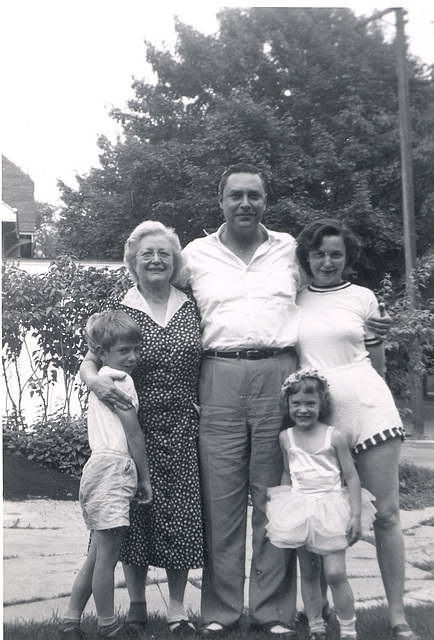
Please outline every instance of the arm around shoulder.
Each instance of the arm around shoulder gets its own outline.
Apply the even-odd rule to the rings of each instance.
[[[101,362],[97,355],[88,349],[79,371],[80,377],[83,383],[92,391],[92,384],[98,376],[98,371],[101,366]]]
[[[97,355],[89,350],[86,355],[80,367],[80,378],[90,391],[94,392],[99,399],[108,404],[113,408],[117,408],[125,410],[132,406],[131,398],[114,383],[114,380],[121,380],[125,378],[126,374],[122,371],[111,370],[110,375],[99,375],[98,372],[102,365],[101,361]]]

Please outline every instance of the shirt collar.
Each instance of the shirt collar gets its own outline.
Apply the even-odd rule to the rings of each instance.
[[[154,320],[152,311],[149,305],[138,289],[137,283],[127,291],[121,302],[122,305],[144,312]],[[190,301],[187,295],[178,289],[170,285],[170,289],[164,326],[166,326],[175,313],[182,307],[185,302]]]
[[[266,241],[270,243],[275,242],[276,238],[273,234],[273,232],[268,230],[262,223],[259,223],[259,227],[264,233],[266,237]],[[218,228],[214,235],[221,244],[221,240],[220,238],[222,233],[226,226],[226,222],[225,222]]]

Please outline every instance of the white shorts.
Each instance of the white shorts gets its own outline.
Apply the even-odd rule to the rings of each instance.
[[[130,504],[137,491],[137,470],[134,461],[128,454],[112,451],[100,451],[92,454],[84,468],[80,484],[79,498],[85,523],[89,530],[106,530],[129,525],[129,512]]]
[[[332,413],[330,423],[341,431],[354,453],[358,453],[365,449],[395,437],[403,439],[404,433],[401,420],[390,391],[386,383],[378,374],[369,362],[364,361],[328,370],[322,371],[328,381],[331,398],[331,405]]]

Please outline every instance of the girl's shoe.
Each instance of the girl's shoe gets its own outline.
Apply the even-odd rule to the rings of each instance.
[[[392,636],[393,640],[421,640],[420,636],[413,632],[408,624],[400,624],[392,627]]]
[[[308,626],[308,619],[305,612],[300,610],[295,615],[294,621],[296,625],[304,626]],[[328,602],[322,607],[322,617],[326,625],[330,620],[333,616],[334,612],[330,606]]]

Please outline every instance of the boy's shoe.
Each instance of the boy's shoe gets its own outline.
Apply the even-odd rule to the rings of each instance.
[[[83,640],[86,636],[78,624],[75,627],[71,624],[63,623],[58,632],[58,636],[60,640]]]

